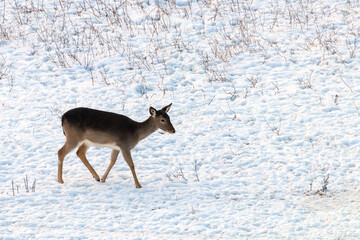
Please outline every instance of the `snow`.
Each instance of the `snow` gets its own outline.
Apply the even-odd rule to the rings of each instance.
[[[360,5],[358,1],[203,1],[94,1],[16,1],[11,0],[0,3],[0,140],[0,239],[228,239],[360,239],[360,163],[360,104],[359,69]],[[95,181],[74,151],[66,157],[64,163],[64,184],[57,183],[57,152],[65,141],[61,126],[60,115],[71,108],[82,106],[124,114],[140,122],[149,116],[149,106],[160,108],[172,102],[170,116],[177,133],[171,135],[158,131],[139,143],[132,153],[138,178],[143,188],[136,190],[129,167],[120,155],[105,184]],[[86,156],[101,178],[110,161],[110,149],[91,147]],[[29,189],[27,193],[24,180],[27,176]]]

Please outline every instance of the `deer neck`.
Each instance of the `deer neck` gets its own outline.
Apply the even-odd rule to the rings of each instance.
[[[150,135],[157,130],[157,128],[155,124],[154,118],[153,117],[149,117],[148,119],[143,122],[140,122],[138,126],[137,133],[138,131],[139,141],[144,139]]]

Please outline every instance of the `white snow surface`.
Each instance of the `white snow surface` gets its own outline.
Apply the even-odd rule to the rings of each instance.
[[[330,0],[288,1],[198,1],[192,0],[170,1],[100,1],[0,0],[0,164],[0,239],[317,239],[360,239],[360,109],[360,2],[355,0],[343,1]],[[139,143],[132,153],[138,177],[143,188],[136,189],[129,167],[120,155],[105,184],[95,181],[73,150],[64,161],[64,185],[57,182],[57,152],[65,142],[60,117],[66,110],[82,106],[124,114],[137,121],[144,121],[149,115],[149,106],[160,108],[173,102],[169,115],[176,130],[175,135],[157,131]],[[100,177],[104,173],[110,161],[110,149],[92,147],[86,156]],[[29,185],[29,193],[25,186],[26,181]]]

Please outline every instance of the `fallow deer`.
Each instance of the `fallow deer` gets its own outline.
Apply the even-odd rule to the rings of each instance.
[[[78,108],[72,109],[63,114],[62,119],[62,126],[66,139],[64,146],[58,152],[58,183],[64,183],[62,176],[63,162],[66,155],[74,149],[79,147],[76,153],[97,181],[101,180],[86,158],[86,152],[90,146],[96,146],[112,148],[111,159],[110,163],[105,173],[101,179],[104,183],[120,152],[120,150],[131,170],[134,180],[136,188],[142,188],[137,178],[133,162],[130,151],[137,145],[139,141],[144,139],[154,132],[158,129],[171,133],[176,133],[167,113],[172,105],[171,103],[160,110],[157,110],[152,107],[149,108],[150,116],[147,120],[140,122],[135,121],[126,116],[110,112],[101,111],[87,108]]]

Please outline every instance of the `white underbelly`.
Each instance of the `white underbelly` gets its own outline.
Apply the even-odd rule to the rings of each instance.
[[[95,143],[88,140],[84,140],[82,143],[88,146],[104,147],[111,148],[117,150],[121,151],[119,150],[121,150],[119,146],[118,147],[115,143],[103,144]]]

